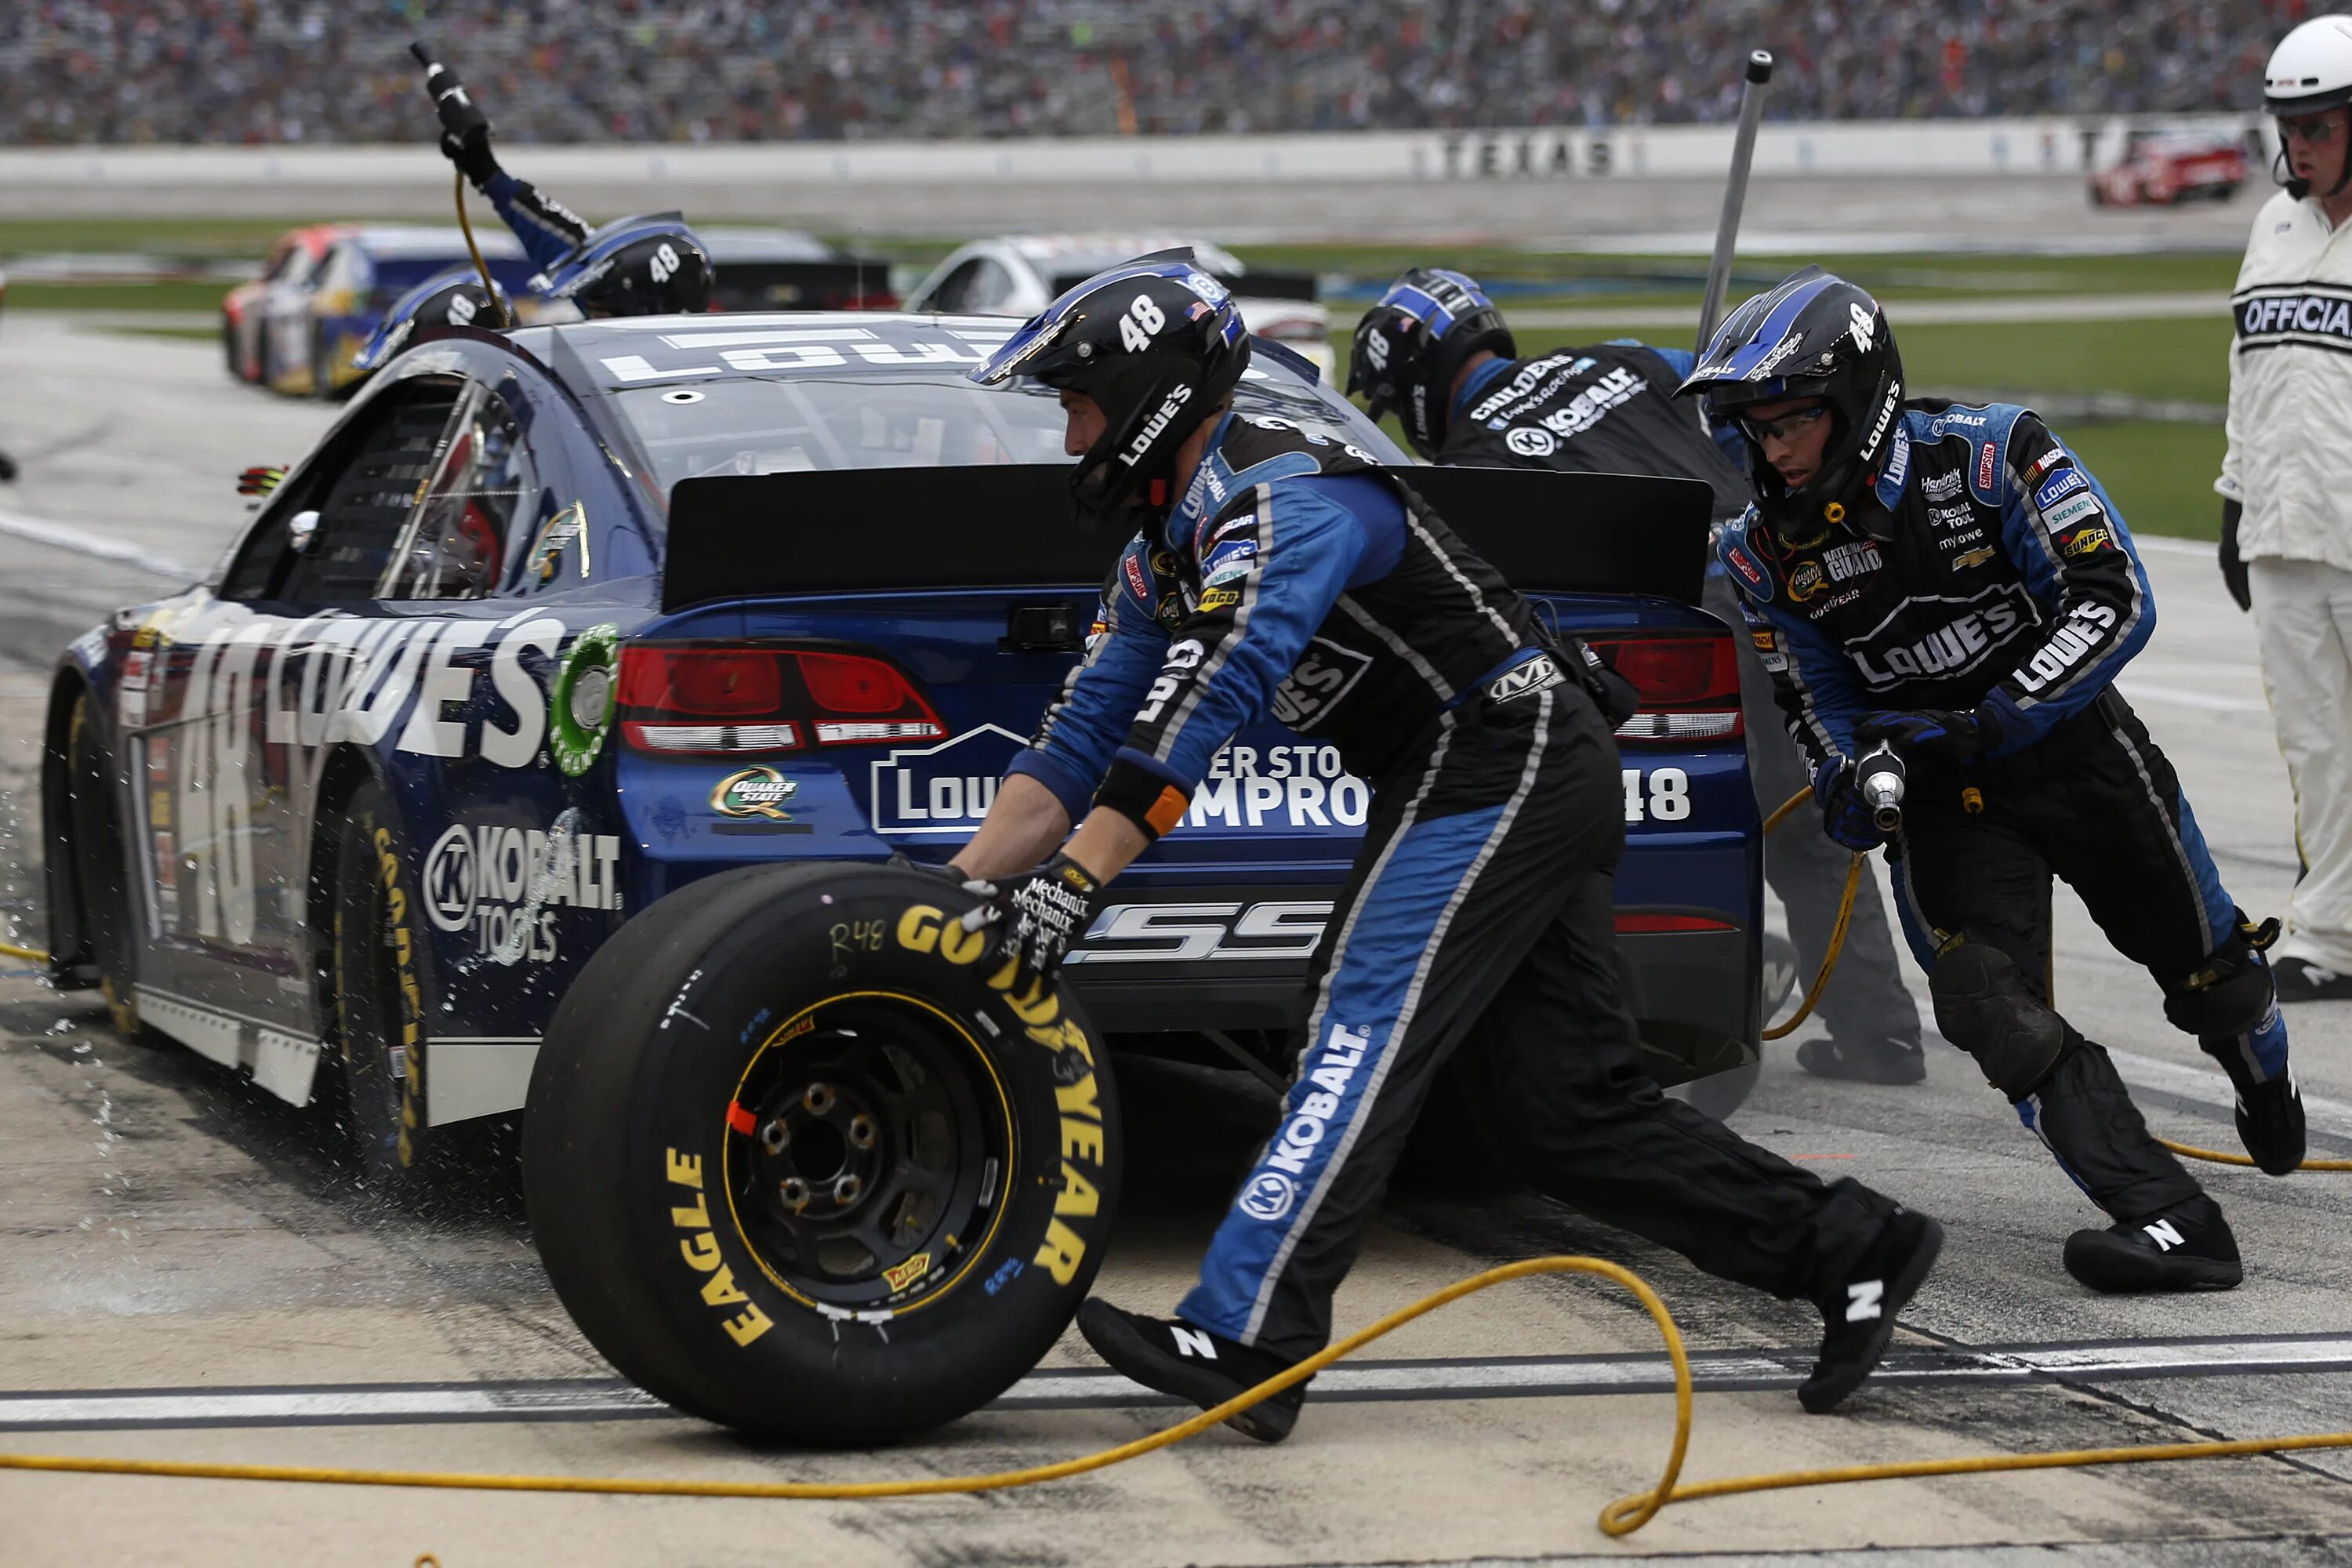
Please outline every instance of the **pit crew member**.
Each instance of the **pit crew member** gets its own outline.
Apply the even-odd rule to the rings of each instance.
[[[2255,927],[2227,896],[2171,765],[2111,682],[2154,629],[2153,596],[2121,517],[2101,486],[2032,413],[2014,405],[1905,400],[1901,361],[1885,315],[1863,289],[1810,267],[1732,313],[1686,382],[1751,447],[1756,510],[1720,533],[1717,552],[1780,662],[1780,699],[1810,760],[1828,835],[1857,851],[1882,842],[1857,795],[1855,757],[1885,740],[1910,763],[1895,891],[1907,938],[1927,974],[1937,1021],[2114,1224],[2070,1237],[2063,1258],[2074,1279],[2099,1291],[2230,1288],[2242,1277],[2239,1253],[2221,1210],[2149,1133],[2107,1055],[2050,1006],[2051,876],[2073,885],[2117,951],[2147,968],[2163,990],[2167,1016],[2219,1061],[2235,1086],[2240,1138],[2263,1171],[2284,1175],[2303,1158],[2305,1122],[2263,949],[2277,926]]]
[[[1850,1180],[1832,1186],[1744,1141],[1645,1079],[1614,973],[1612,882],[1622,846],[1622,781],[1597,668],[1546,643],[1523,600],[1402,485],[1343,440],[1229,411],[1249,344],[1225,289],[1176,252],[1102,273],[1066,293],[972,374],[984,385],[1031,375],[1061,393],[1077,513],[1138,531],[1106,579],[1100,631],[953,866],[989,900],[975,911],[1024,969],[1048,975],[1085,931],[1111,879],[1178,823],[1214,753],[1242,726],[1266,712],[1339,748],[1349,769],[1372,782],[1373,805],[1360,851],[1311,967],[1302,1050],[1279,1124],[1240,1187],[1175,1318],[1150,1318],[1090,1300],[1077,1321],[1095,1350],[1126,1375],[1208,1407],[1323,1346],[1332,1301],[1435,1072],[1462,1046],[1473,1100],[1515,1119],[1508,1142],[1547,1190],[1746,1284],[1821,1304],[1827,1324],[1819,1363],[1800,1394],[1808,1410],[1828,1410],[1865,1377],[1941,1245],[1937,1224]],[[1266,1442],[1288,1434],[1304,1395],[1295,1387],[1233,1422]]]
[[[2273,962],[2281,1001],[2352,998],[2352,454],[2344,438],[2344,413],[2352,391],[2352,250],[2339,248],[2352,204],[2352,16],[2326,16],[2299,25],[2278,46],[2267,65],[2263,110],[2277,117],[2285,187],[2261,208],[2237,281],[2225,459],[2216,488],[2224,500],[2221,567],[2234,601],[2254,614],[2267,694],[2294,794],[2297,844],[2305,868],[2289,898],[2285,935]]]
[[[415,286],[392,305],[367,342],[352,357],[353,367],[370,375],[394,356],[418,333],[436,327],[466,326],[489,329],[514,323],[513,308],[505,289],[493,279],[487,289],[481,278],[469,268],[458,267],[445,269]],[[341,395],[348,396],[365,382],[363,378],[350,384]]]
[[[1693,364],[1692,353],[1622,340],[1521,359],[1502,314],[1474,280],[1458,272],[1418,268],[1407,271],[1360,320],[1354,337],[1348,391],[1364,397],[1374,419],[1394,410],[1416,451],[1432,462],[1664,475],[1700,479],[1714,489],[1717,526],[1741,514],[1748,505],[1748,481],[1674,393]],[[1795,1053],[1804,1069],[1823,1076],[1898,1085],[1922,1081],[1926,1061],[1916,1005],[1902,983],[1884,904],[1874,882],[1856,896],[1839,966],[1819,1005],[1830,1037],[1806,1040]],[[1819,973],[1838,915],[1849,857],[1816,835],[1790,830],[1767,845],[1767,879],[1787,910],[1802,975]],[[1761,809],[1768,813],[1807,786],[1806,768],[1773,700],[1771,677],[1751,639],[1742,639],[1741,680],[1751,774]],[[1743,623],[1728,577],[1716,567],[1704,584],[1704,606],[1737,628]]]
[[[677,213],[623,217],[593,231],[576,214],[499,165],[486,123],[461,138],[444,132],[439,142],[444,153],[492,205],[541,270],[530,287],[552,299],[573,300],[589,318],[706,311],[709,306],[714,270],[707,248]]]

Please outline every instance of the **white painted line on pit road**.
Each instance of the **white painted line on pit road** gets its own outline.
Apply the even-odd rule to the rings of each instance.
[[[646,1393],[616,1379],[581,1379],[523,1384],[430,1384],[273,1389],[86,1391],[0,1394],[0,1431],[683,1418]],[[2053,1377],[2082,1382],[2352,1371],[2352,1335],[2325,1334],[2198,1341],[2135,1341],[1973,1349],[1896,1345],[1873,1380],[1880,1385],[2023,1383]],[[1672,1365],[1664,1356],[1640,1354],[1346,1363],[1318,1375],[1314,1393],[1319,1401],[1361,1402],[1609,1395],[1662,1392],[1673,1387]],[[1179,1404],[1105,1369],[1059,1369],[1028,1374],[988,1408],[998,1413]],[[1691,1357],[1695,1386],[1711,1392],[1791,1389],[1807,1375],[1812,1352],[1705,1352]]]
[[[2154,1089],[2209,1105],[2224,1115],[2231,1111],[2235,1093],[2219,1066],[2199,1067],[2109,1047],[2108,1053],[2128,1086]],[[2306,1094],[2304,1102],[2307,1125],[2312,1131],[2352,1140],[2352,1105]]]
[[[152,552],[139,546],[72,524],[7,510],[0,510],[0,534],[134,567],[160,577],[190,583],[205,575],[206,569]]]

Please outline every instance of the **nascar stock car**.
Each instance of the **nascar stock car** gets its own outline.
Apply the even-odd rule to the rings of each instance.
[[[1254,334],[1275,341],[1311,361],[1328,379],[1334,366],[1328,307],[1318,302],[1316,276],[1250,268],[1229,252],[1205,242],[1168,235],[1012,235],[971,242],[950,254],[911,289],[905,301],[910,310],[1005,315],[1024,319],[1033,316],[1073,285],[1131,257],[1179,248],[1190,248],[1209,273],[1229,289]]]
[[[1272,722],[1237,736],[1175,830],[1120,880],[1053,996],[991,995],[957,882],[907,867],[943,861],[977,826],[1006,766],[1083,647],[1114,542],[1067,526],[1061,412],[1044,388],[979,389],[963,376],[1012,331],[1003,319],[842,313],[630,319],[428,333],[374,377],[268,500],[209,582],[119,613],[73,643],[55,671],[43,769],[51,972],[60,986],[101,986],[121,1026],[161,1030],[298,1105],[333,1086],[374,1186],[417,1184],[436,1140],[525,1108],[523,1161],[535,1234],[564,1301],[616,1366],[685,1409],[805,1436],[871,1436],[950,1415],[1026,1369],[1075,1308],[1116,1199],[1116,1105],[1095,1046],[1208,1060],[1233,1047],[1280,1071],[1288,1011],[1368,811],[1368,791],[1314,735],[1313,711],[1350,672],[1311,653],[1282,689]],[[1620,952],[1653,1070],[1673,1082],[1754,1059],[1760,830],[1748,779],[1730,632],[1696,608],[1708,504],[1704,486],[1660,479],[1414,468],[1415,487],[1566,629],[1601,647],[1644,696],[1622,732],[1627,851],[1618,880]],[[777,1376],[836,1378],[839,1324],[892,1322],[970,1280],[989,1309],[934,1313],[936,1366],[902,1330],[884,1384],[924,1404],[803,1402],[789,1419],[729,1405],[756,1352]],[[1409,460],[1293,355],[1261,342],[1236,411]],[[758,996],[679,999],[674,964],[737,943],[722,969]],[[693,1089],[643,1076],[632,1052],[694,1030]],[[614,1237],[584,1215],[637,1225],[648,1296],[612,1273]]]
[[[2145,128],[2130,131],[2118,161],[2089,176],[2087,193],[2094,206],[2178,205],[2198,197],[2224,202],[2231,200],[2249,178],[2250,162],[2244,142],[2231,134],[2204,131]]]

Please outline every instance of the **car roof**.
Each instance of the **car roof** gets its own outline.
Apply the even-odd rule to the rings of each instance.
[[[456,226],[363,226],[342,231],[372,257],[388,259],[447,258],[457,260],[470,259],[464,233]],[[504,259],[520,257],[523,253],[515,237],[500,228],[476,227],[475,237],[484,256]]]
[[[1230,277],[1245,271],[1243,262],[1220,247],[1198,238],[1177,234],[1144,231],[1134,233],[1042,234],[1000,236],[993,243],[1006,247],[1041,270],[1096,272],[1152,252],[1189,247],[1207,270]]]

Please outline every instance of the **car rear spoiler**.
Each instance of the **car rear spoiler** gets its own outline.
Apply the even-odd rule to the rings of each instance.
[[[1068,521],[1067,468],[1055,464],[808,471],[686,479],[671,493],[662,605],[667,612],[724,600],[803,594],[982,588],[1095,587],[1110,569],[1121,541]],[[1712,491],[1703,481],[1640,476],[1416,466],[1391,469],[1514,584],[1531,591],[1649,594],[1696,604],[1706,563]]]

